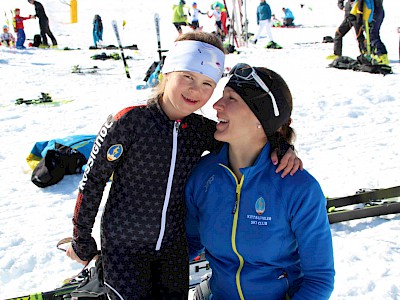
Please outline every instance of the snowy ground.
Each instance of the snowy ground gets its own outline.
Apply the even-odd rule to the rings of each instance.
[[[79,134],[96,134],[107,115],[117,113],[121,108],[145,101],[150,91],[136,91],[135,86],[141,82],[147,69],[154,60],[158,60],[157,47],[153,18],[155,11],[161,14],[162,45],[166,50],[177,36],[171,21],[171,7],[174,2],[169,0],[139,1],[121,0],[117,1],[95,0],[78,1],[79,23],[69,25],[69,7],[59,1],[41,0],[50,18],[50,26],[58,40],[60,49],[66,46],[83,49],[78,51],[39,50],[9,51],[0,46],[0,126],[1,130],[0,179],[0,299],[53,289],[64,279],[77,273],[81,267],[68,259],[55,246],[59,239],[72,235],[71,222],[80,175],[67,176],[58,184],[41,190],[30,182],[30,170],[25,160],[35,142]],[[256,44],[241,48],[241,53],[227,55],[226,66],[231,67],[238,62],[246,62],[258,66],[266,66],[280,73],[288,84],[294,96],[293,126],[297,133],[296,148],[306,167],[319,181],[326,195],[332,197],[352,194],[360,188],[384,188],[399,185],[400,155],[400,70],[397,29],[400,25],[400,3],[395,0],[385,0],[386,16],[381,29],[381,36],[387,47],[394,74],[386,76],[327,68],[326,56],[332,53],[333,44],[321,44],[323,36],[333,36],[337,25],[342,21],[343,15],[336,6],[336,1],[306,1],[306,10],[301,10],[294,1],[270,0],[273,10],[279,17],[282,4],[293,9],[298,22],[308,27],[293,29],[273,29],[274,40],[283,46],[283,50],[266,50],[262,39]],[[331,299],[400,299],[400,215],[390,215],[346,222],[332,225],[336,271],[336,285]],[[127,50],[124,54],[132,57],[128,62],[132,80],[125,77],[122,61],[96,61],[89,58],[104,51],[87,50],[92,43],[91,24],[94,14],[101,14],[104,24],[104,44],[117,44],[111,28],[111,20],[116,19],[119,23],[124,45],[138,44],[139,51]],[[15,106],[15,98],[36,98],[42,92],[48,92],[56,100],[73,100],[58,106]],[[33,6],[22,0],[1,0],[0,13],[19,6],[22,15],[34,14]],[[344,54],[354,58],[358,55],[353,31],[344,38]],[[225,82],[223,78],[208,105],[201,110],[207,117],[216,118],[211,106],[220,96]],[[248,13],[250,32],[257,30],[254,13],[258,1],[248,1]],[[70,71],[74,65],[100,68],[96,74],[74,74]],[[28,39],[38,32],[37,20],[27,20],[25,24]],[[213,30],[213,20],[205,17],[200,20],[206,30]],[[198,0],[198,7],[205,11],[209,9],[211,1]],[[99,226],[98,220],[93,234],[98,238]],[[122,29],[123,19],[127,25]]]

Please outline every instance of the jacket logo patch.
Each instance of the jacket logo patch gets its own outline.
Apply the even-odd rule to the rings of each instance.
[[[259,197],[255,203],[255,209],[258,215],[262,215],[265,211],[266,207],[265,201],[261,196],[260,199]]]
[[[117,144],[110,147],[107,152],[107,160],[110,161],[114,161],[120,158],[123,152],[123,147],[121,144]]]

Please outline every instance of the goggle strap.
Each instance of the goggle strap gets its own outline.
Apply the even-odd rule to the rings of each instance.
[[[274,111],[274,113],[275,117],[279,116],[279,111],[275,98],[270,90],[258,75],[254,70],[252,74],[256,82],[260,85],[262,89],[268,93],[271,99]]]

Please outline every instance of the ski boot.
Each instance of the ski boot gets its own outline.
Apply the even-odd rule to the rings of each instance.
[[[332,55],[328,55],[326,58],[326,59],[331,60],[335,60],[339,57],[341,56],[334,54],[330,54]]]

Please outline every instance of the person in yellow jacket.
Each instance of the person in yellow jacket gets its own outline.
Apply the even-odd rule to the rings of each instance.
[[[363,25],[366,33],[367,39],[367,50],[368,54],[371,58],[373,64],[385,65],[389,66],[389,62],[387,50],[385,46],[380,37],[380,28],[383,21],[385,15],[383,7],[383,0],[356,0],[351,13],[356,16],[358,22]]]
[[[188,25],[187,16],[184,11],[184,8],[186,3],[184,0],[180,0],[179,4],[177,5],[173,5],[173,19],[172,21],[177,30],[180,36],[182,33],[182,27],[180,26],[186,26]]]

